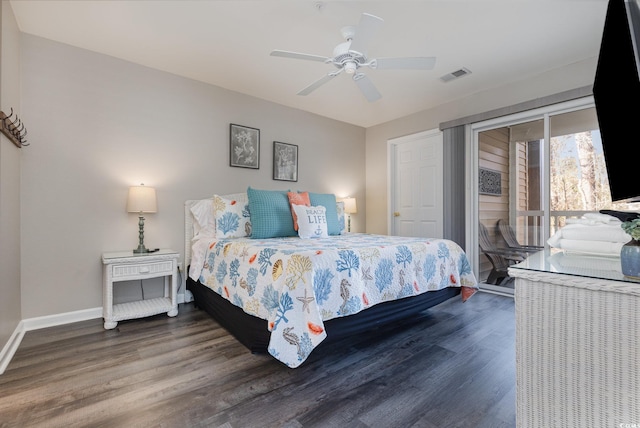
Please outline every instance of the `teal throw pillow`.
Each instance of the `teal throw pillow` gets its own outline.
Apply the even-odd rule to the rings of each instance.
[[[249,187],[247,191],[252,230],[251,234],[251,238],[256,239],[262,239],[280,237],[298,236],[298,233],[294,230],[294,226],[287,191],[265,190],[260,190]]]

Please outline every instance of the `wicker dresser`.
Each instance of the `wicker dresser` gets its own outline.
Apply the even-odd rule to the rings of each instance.
[[[620,259],[572,255],[545,249],[509,269],[509,274],[515,278],[516,344],[516,410],[518,427],[583,427],[588,428],[611,427],[640,427],[640,281],[634,282],[620,273]]]

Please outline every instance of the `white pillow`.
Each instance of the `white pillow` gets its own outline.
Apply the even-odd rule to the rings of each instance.
[[[319,238],[328,237],[326,210],[325,206],[306,206],[293,204],[292,206],[296,214],[298,223],[298,234],[300,238]]]
[[[238,193],[240,194],[222,195],[214,195],[213,202],[213,210],[215,218],[215,236],[218,238],[231,238],[246,237],[251,235],[251,225],[247,193]]]
[[[213,211],[213,199],[203,199],[195,203],[190,209],[194,219],[193,224],[193,237],[197,238],[201,236],[215,236],[215,219]]]

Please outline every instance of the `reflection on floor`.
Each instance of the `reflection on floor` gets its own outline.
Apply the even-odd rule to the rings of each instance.
[[[486,279],[479,281],[479,285],[481,290],[502,295],[513,296],[515,287],[514,282],[514,278],[510,278],[501,285],[497,285],[491,284],[486,283]]]

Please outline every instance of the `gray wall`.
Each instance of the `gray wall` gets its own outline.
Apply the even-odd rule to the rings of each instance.
[[[20,155],[23,150],[14,145],[8,138],[0,133],[0,350],[5,346],[21,319],[20,255]],[[20,110],[20,72],[19,33],[12,9],[7,1],[3,1],[0,6],[0,109],[9,115],[11,107],[23,117]]]
[[[234,193],[248,188],[308,190],[355,196],[363,208],[351,224],[356,231],[364,231],[365,213],[364,180],[365,130],[361,128],[109,57],[22,33],[21,42],[24,116],[29,118],[30,147],[22,153],[22,319],[98,307],[102,305],[101,252],[134,249],[138,242],[138,218],[125,210],[128,187],[142,183],[157,188],[158,213],[146,215],[145,243],[148,248],[172,248],[184,253],[183,204],[185,200],[210,197],[215,193]],[[229,123],[244,125],[261,129],[260,166],[259,170],[229,167]],[[272,146],[274,140],[299,145],[299,182],[272,181]]]

